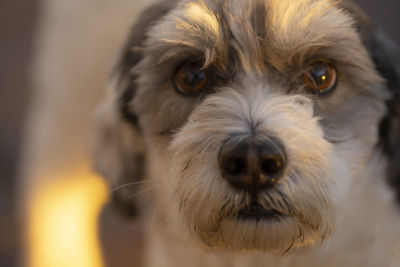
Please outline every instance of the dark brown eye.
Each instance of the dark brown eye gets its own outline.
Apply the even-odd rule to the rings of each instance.
[[[206,87],[208,83],[208,79],[206,71],[204,70],[196,64],[185,64],[176,71],[174,78],[174,85],[176,90],[180,93],[184,95],[195,95],[202,91]]]
[[[318,94],[322,94],[327,93],[335,89],[337,82],[337,73],[335,67],[331,64],[327,62],[320,61],[314,63],[310,65],[306,71],[303,76],[304,84],[314,93]]]

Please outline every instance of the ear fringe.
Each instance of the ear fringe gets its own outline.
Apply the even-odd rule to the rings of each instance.
[[[395,190],[400,202],[400,51],[397,45],[384,34],[380,29],[376,27],[358,7],[349,2],[343,2],[342,7],[354,17],[357,23],[357,27],[363,42],[369,52],[377,70],[386,82],[386,88],[391,94],[391,99],[387,101],[387,114],[382,120],[380,126],[380,140],[379,144],[388,159],[387,176],[389,183]]]
[[[144,11],[132,28],[119,60],[112,74],[111,90],[108,95],[106,100],[100,108],[97,115],[92,147],[95,169],[105,177],[111,185],[112,203],[122,214],[128,217],[136,216],[138,210],[136,201],[132,196],[136,195],[141,189],[140,185],[145,176],[145,145],[141,131],[139,118],[136,115],[132,104],[136,91],[136,77],[131,71],[140,61],[142,57],[142,48],[147,36],[147,30],[169,11],[176,1],[165,1],[154,5]]]
[[[142,58],[142,48],[147,36],[147,31],[175,5],[175,1],[163,1],[152,6],[143,11],[141,15],[131,29],[126,43],[119,61],[114,70],[113,75],[118,79],[117,84],[118,104],[120,112],[123,118],[129,122],[135,127],[139,129],[139,122],[137,117],[133,110],[131,104],[136,92],[136,78],[132,71],[133,68],[139,63]]]
[[[399,59],[400,52],[399,48],[379,30],[377,29],[374,31],[370,32],[369,42],[369,46],[367,46],[378,71],[385,79],[387,88],[392,95],[391,99],[387,101],[387,114],[381,122],[380,129],[380,144],[382,147],[389,160],[387,170],[387,175],[389,182],[396,191],[399,202],[400,200],[400,57]]]

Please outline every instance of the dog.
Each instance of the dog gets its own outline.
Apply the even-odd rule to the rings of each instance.
[[[147,266],[336,266],[400,266],[400,213],[396,198],[399,186],[399,96],[400,66],[396,47],[382,32],[373,25],[360,9],[349,1],[314,0],[182,0],[159,2],[145,11],[133,27],[111,79],[109,91],[97,114],[93,140],[93,155],[95,167],[114,188],[113,200],[128,215],[144,213],[151,228],[148,232]],[[151,195],[150,204],[138,199],[147,191]]]

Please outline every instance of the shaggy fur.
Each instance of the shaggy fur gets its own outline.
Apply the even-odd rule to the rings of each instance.
[[[131,182],[138,184],[145,178],[150,186],[129,188],[129,192],[115,191],[118,198],[132,201],[129,195],[139,195],[143,189],[151,190],[154,226],[149,234],[149,266],[399,266],[400,223],[393,192],[386,183],[391,164],[394,152],[386,153],[384,147],[396,147],[396,105],[399,68],[390,53],[394,52],[358,9],[347,2],[326,0],[194,0],[162,2],[144,13],[134,28],[116,72],[110,95],[99,113],[94,155],[98,169],[115,186]],[[272,137],[279,139],[285,147],[288,159],[284,175],[272,189],[259,192],[256,201],[266,209],[274,209],[287,216],[283,220],[242,221],[235,216],[255,199],[249,192],[236,190],[222,178],[218,163],[218,154],[226,139],[235,144],[250,137],[262,142]],[[186,97],[177,93],[172,82],[176,69],[183,63],[194,60],[200,62],[214,74],[212,90],[195,97]],[[300,80],[309,63],[327,58],[338,69],[338,86],[331,95],[311,95]]]

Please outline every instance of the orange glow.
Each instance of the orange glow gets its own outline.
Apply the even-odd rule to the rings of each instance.
[[[102,206],[105,202],[107,198],[107,187],[103,180],[89,172],[82,171],[77,173],[65,174],[61,177],[55,177],[46,183],[37,190],[29,204],[28,239],[28,257],[29,267],[99,267],[103,266],[98,239],[98,217]]]

